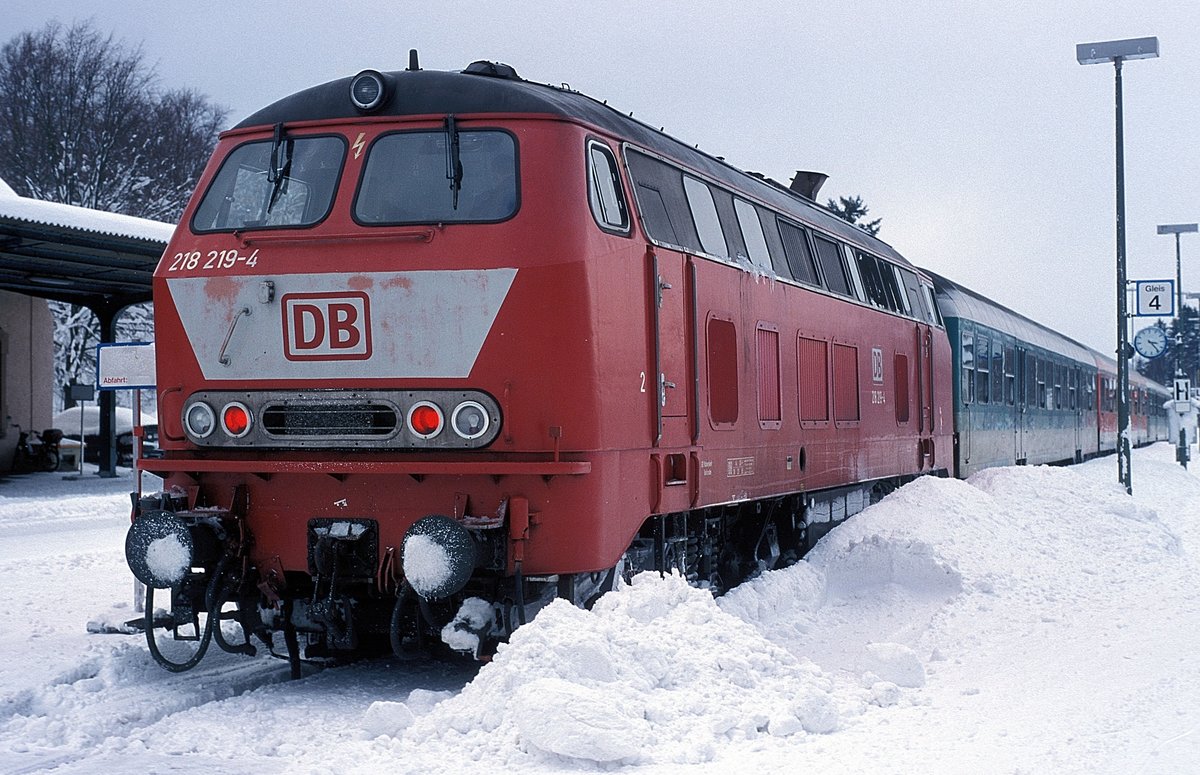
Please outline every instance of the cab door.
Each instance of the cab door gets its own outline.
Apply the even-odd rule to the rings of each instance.
[[[926,323],[916,323],[916,336],[918,357],[917,372],[917,385],[919,446],[921,453],[921,469],[930,468],[936,464],[933,436],[934,432],[933,361],[932,328]]]
[[[1017,381],[1014,420],[1014,461],[1019,462],[1026,460],[1026,429],[1029,419],[1029,403],[1032,399],[1030,388],[1033,365],[1026,348],[1018,346],[1016,350]]]
[[[696,357],[694,309],[695,287],[694,269],[689,256],[675,251],[650,247],[647,252],[649,299],[653,322],[653,364],[643,386],[653,403],[656,422],[653,441],[656,446],[686,446],[692,444],[698,432],[694,422],[695,362]]]

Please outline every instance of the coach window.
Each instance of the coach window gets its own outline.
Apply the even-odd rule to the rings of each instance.
[[[974,403],[974,377],[975,357],[973,332],[964,328],[961,334],[961,388],[962,400],[964,404]]]
[[[590,141],[588,147],[589,201],[593,215],[597,223],[602,229],[627,234],[629,230],[629,216],[622,189],[617,163],[614,155],[608,147],[596,141]]]
[[[980,335],[976,341],[975,361],[976,373],[976,391],[975,396],[978,403],[985,404],[989,402],[989,377],[990,343],[987,337]]]
[[[1050,408],[1048,401],[1046,377],[1047,362],[1041,358],[1036,358],[1036,378],[1037,404],[1038,408]]]
[[[367,225],[496,222],[508,219],[516,213],[519,199],[516,143],[512,134],[499,130],[458,130],[452,133],[440,129],[398,132],[381,136],[369,149],[353,211],[356,222]],[[446,174],[450,158],[456,155],[462,174],[458,187],[449,184]]]
[[[346,140],[339,136],[308,136],[304,137],[282,137],[278,144],[270,140],[244,143],[230,152],[197,208],[192,220],[192,231],[198,233],[255,229],[311,226],[324,219],[330,210],[346,150]]]
[[[841,295],[851,297],[855,296],[850,284],[838,244],[821,236],[814,235],[817,257],[828,287],[832,291]]]
[[[1015,373],[1016,369],[1015,352],[1013,347],[1004,347],[1004,389],[1005,401],[1007,405],[1012,406],[1015,404],[1015,392],[1016,378]]]
[[[792,277],[799,282],[815,286],[821,286],[813,255],[809,243],[807,233],[800,227],[779,219],[778,224],[778,229]]]
[[[737,219],[744,242],[751,261],[755,266],[767,271],[773,270],[770,254],[757,211],[754,205],[741,199],[734,198],[734,207]]]
[[[1036,357],[1027,351],[1025,352],[1023,392],[1021,399],[1022,406],[1027,407],[1035,405],[1037,394],[1036,367]]]
[[[684,175],[683,180],[684,188],[703,251],[711,255],[721,257],[729,256],[713,197],[708,185],[697,179]]]
[[[998,336],[993,342],[991,357],[991,386],[990,395],[992,403],[1001,404],[1005,403],[1004,388],[1004,355],[1005,351],[1002,345],[1002,341]]]

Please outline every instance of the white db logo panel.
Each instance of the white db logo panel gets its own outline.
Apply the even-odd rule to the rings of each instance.
[[[284,354],[288,361],[366,360],[371,357],[370,309],[369,298],[365,293],[348,291],[337,293],[295,293],[282,295],[281,304],[283,318]]]

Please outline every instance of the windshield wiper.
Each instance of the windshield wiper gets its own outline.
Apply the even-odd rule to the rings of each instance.
[[[446,178],[451,181],[450,185],[453,195],[453,209],[457,210],[463,175],[463,169],[460,156],[459,136],[456,124],[456,118],[449,114],[445,120],[445,127],[447,143],[447,165]]]
[[[284,137],[283,123],[277,123],[274,128],[274,135],[269,168],[267,172],[267,179],[272,185],[272,189],[266,212],[270,213],[278,198],[287,191],[294,149],[294,141]]]

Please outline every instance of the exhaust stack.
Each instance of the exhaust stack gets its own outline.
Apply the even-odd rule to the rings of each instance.
[[[814,201],[820,189],[829,177],[828,175],[820,172],[797,170],[789,186],[791,191],[809,200]]]

